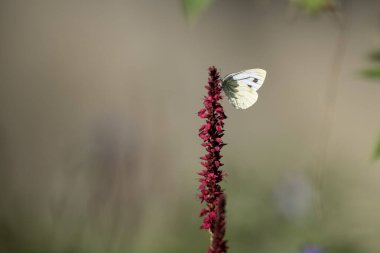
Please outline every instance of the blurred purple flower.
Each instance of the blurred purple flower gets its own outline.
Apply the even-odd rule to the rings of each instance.
[[[302,252],[303,253],[324,253],[326,252],[321,249],[321,248],[314,246],[308,246],[310,247],[306,247]]]
[[[314,192],[310,182],[306,177],[301,174],[288,174],[274,187],[273,192],[275,204],[281,214],[285,217],[289,219],[299,218],[307,214],[311,210],[312,206],[312,199]]]

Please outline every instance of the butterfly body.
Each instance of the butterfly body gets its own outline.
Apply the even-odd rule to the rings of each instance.
[[[224,92],[228,98],[229,102],[237,109],[246,109],[253,105],[257,101],[258,97],[257,91],[262,85],[265,79],[266,75],[266,71],[261,69],[250,69],[230,74],[224,77],[222,81],[222,85]]]

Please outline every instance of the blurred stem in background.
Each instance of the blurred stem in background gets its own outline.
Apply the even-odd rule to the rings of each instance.
[[[339,13],[334,10],[335,17],[337,17],[339,28],[339,32],[331,64],[330,72],[326,83],[324,101],[324,106],[320,128],[320,131],[318,139],[318,147],[317,151],[318,153],[316,162],[317,182],[317,186],[320,193],[323,187],[323,178],[324,170],[327,165],[327,154],[332,128],[334,121],[337,99],[339,88],[339,80],[343,67],[344,57],[347,51],[348,37],[351,24],[349,1],[346,1],[347,5],[347,9],[346,14],[343,19],[340,19],[338,15]],[[318,194],[316,202],[318,213],[322,219],[327,214],[325,209],[323,206],[323,202],[321,198],[321,194]]]

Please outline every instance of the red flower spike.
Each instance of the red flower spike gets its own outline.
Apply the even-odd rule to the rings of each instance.
[[[218,202],[217,207],[215,214],[215,219],[216,221],[214,229],[214,232],[212,236],[212,242],[208,251],[208,253],[227,253],[228,245],[227,247],[227,242],[224,238],[225,232],[225,198],[224,194],[221,194],[218,199],[217,202]]]
[[[206,209],[201,209],[200,211],[200,215],[201,217],[208,213],[209,211]]]
[[[202,146],[206,148],[207,154],[201,157],[201,164],[205,169],[198,173],[200,177],[199,182],[200,182],[199,189],[200,193],[198,196],[201,202],[205,202],[206,206],[200,210],[200,216],[203,217],[203,222],[200,227],[209,231],[212,235],[211,245],[207,253],[226,253],[227,247],[226,242],[223,238],[225,233],[224,210],[225,203],[223,191],[220,184],[225,175],[220,168],[224,164],[220,162],[221,157],[220,152],[225,143],[222,140],[224,123],[223,120],[227,118],[220,102],[222,98],[221,92],[222,90],[220,75],[215,67],[213,66],[209,68],[208,85],[205,86],[207,93],[203,102],[204,108],[198,111],[198,116],[207,121],[199,128],[199,136],[203,141]]]

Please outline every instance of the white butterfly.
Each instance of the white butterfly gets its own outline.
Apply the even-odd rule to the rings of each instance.
[[[258,97],[257,91],[262,85],[265,79],[266,75],[266,71],[262,69],[250,69],[234,73],[232,73],[224,77],[222,81],[222,86],[224,91],[230,102],[235,108],[240,109],[246,109],[253,105],[257,101]]]

